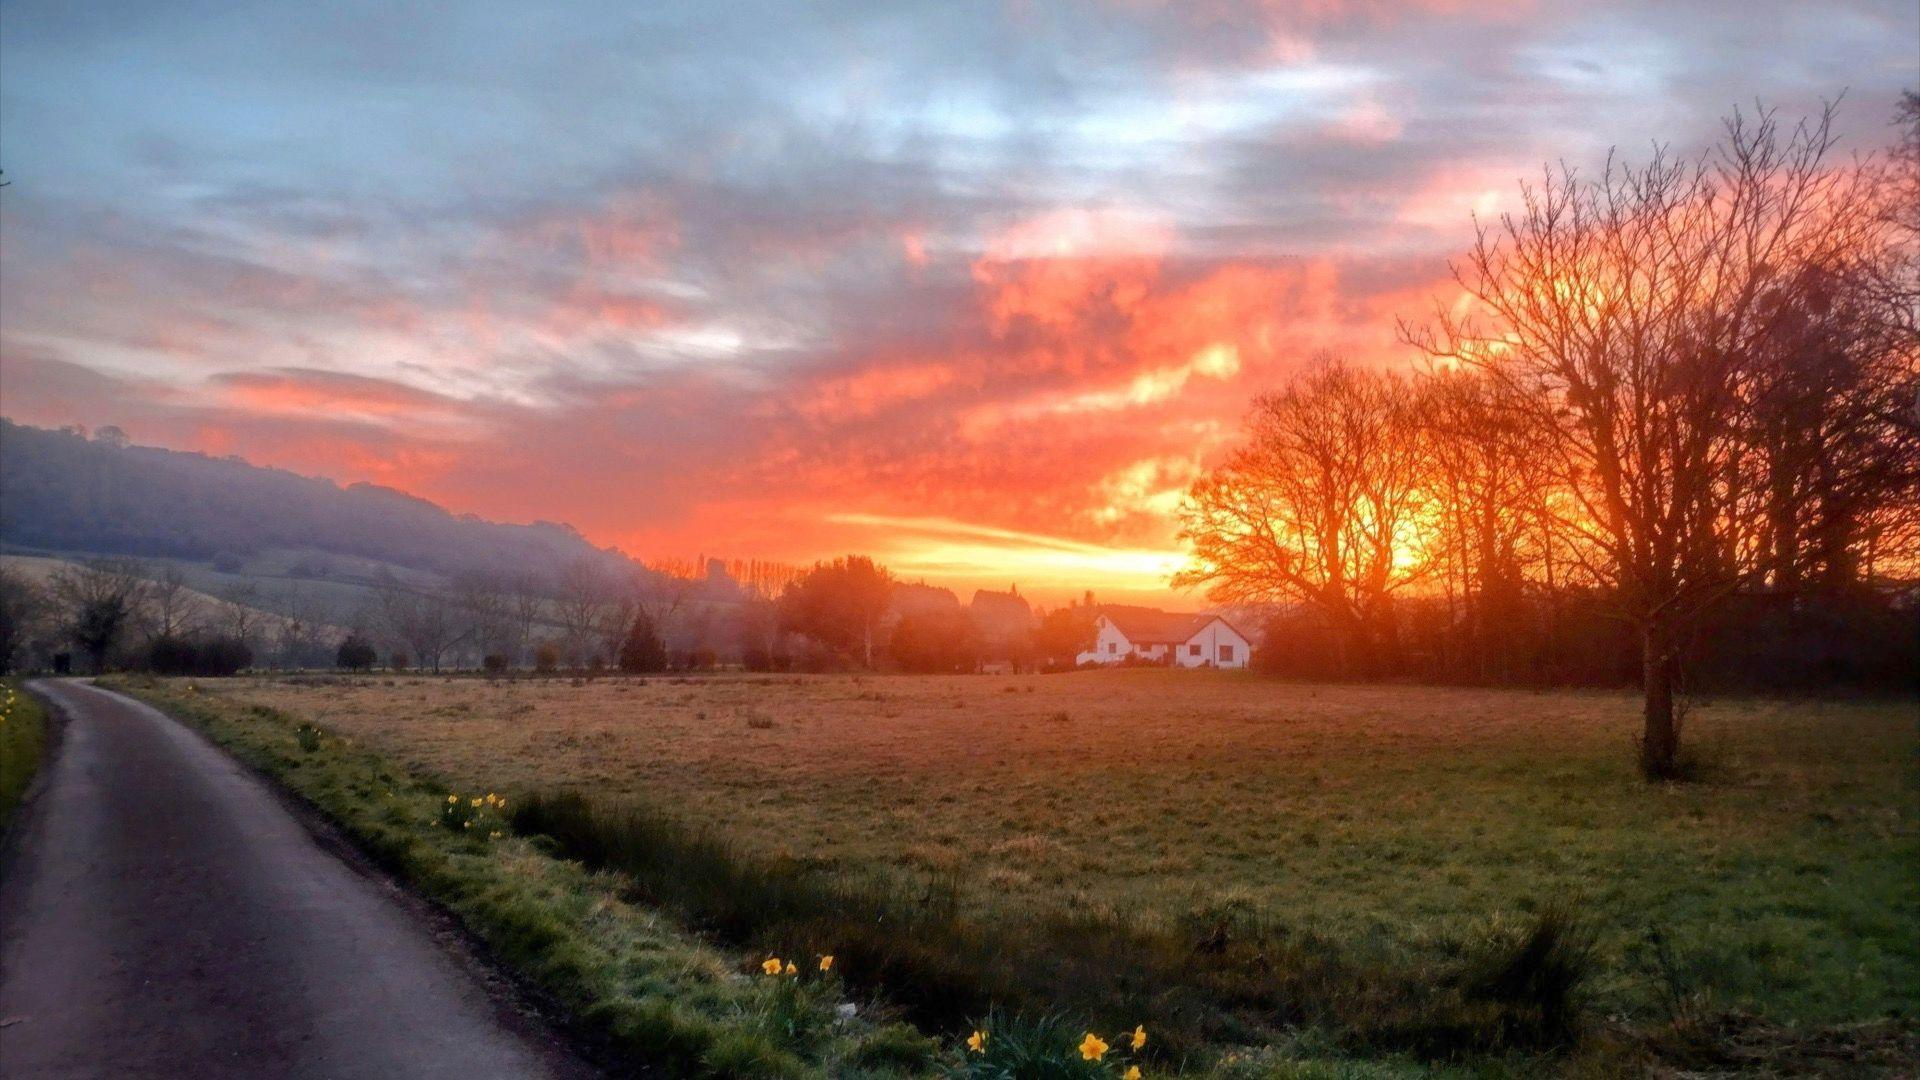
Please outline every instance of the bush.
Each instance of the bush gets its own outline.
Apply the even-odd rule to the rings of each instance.
[[[222,636],[196,640],[163,635],[154,639],[149,646],[147,659],[149,668],[156,674],[213,677],[230,677],[250,665],[252,658],[251,650],[238,639]]]
[[[490,676],[497,676],[506,672],[509,666],[508,660],[504,655],[497,653],[487,653],[482,660],[482,667],[485,673]]]
[[[540,644],[534,651],[534,669],[537,674],[548,675],[552,674],[558,669],[560,657],[558,648],[550,642]]]
[[[648,615],[643,611],[637,614],[619,649],[618,664],[622,671],[630,673],[651,673],[667,670],[667,658],[665,645]]]
[[[336,666],[352,671],[365,671],[371,669],[377,661],[377,654],[371,643],[363,636],[355,632],[347,635],[340,644],[336,652]]]

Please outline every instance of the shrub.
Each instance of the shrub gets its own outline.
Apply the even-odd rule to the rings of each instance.
[[[773,657],[767,649],[755,645],[742,650],[742,664],[745,670],[752,672],[767,672],[773,670]]]
[[[489,676],[497,676],[506,672],[509,666],[508,660],[504,655],[497,653],[487,653],[482,660],[482,669]]]
[[[164,635],[153,639],[149,646],[147,659],[149,668],[156,674],[179,676],[225,677],[233,675],[251,664],[251,650],[238,639],[223,636],[194,640]]]
[[[645,612],[637,613],[618,651],[618,665],[621,671],[632,673],[652,673],[666,670],[667,664],[666,648],[651,619]]]
[[[560,657],[558,648],[553,644],[549,642],[540,644],[534,651],[534,669],[537,674],[550,675],[557,670]]]
[[[341,642],[336,652],[336,666],[351,671],[365,671],[371,669],[377,661],[377,654],[371,643],[363,636],[356,631],[348,634]]]

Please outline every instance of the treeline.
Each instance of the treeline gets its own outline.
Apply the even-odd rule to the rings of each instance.
[[[996,665],[1012,670],[1068,666],[1092,644],[1094,608],[1071,604],[1040,619],[1019,592],[978,591],[965,606],[951,590],[898,580],[869,558],[851,556],[802,569],[761,562],[660,562],[624,574],[595,559],[576,560],[551,573],[463,570],[446,579],[380,574],[364,601],[337,612],[298,590],[267,597],[248,585],[219,598],[194,591],[178,566],[120,558],[68,564],[41,582],[19,570],[0,570],[0,670],[97,671],[127,667],[169,674],[221,675],[247,668],[293,670],[318,668],[555,673],[698,671],[726,667],[757,671],[879,669],[958,674]]]
[[[1177,579],[1222,600],[1272,611],[1264,664],[1355,676],[1409,675],[1494,682],[1640,682],[1647,698],[1641,762],[1651,777],[1680,771],[1678,691],[1705,679],[1766,687],[1912,681],[1920,539],[1920,98],[1907,97],[1904,140],[1891,155],[1834,161],[1830,114],[1785,130],[1771,115],[1730,121],[1721,144],[1702,158],[1610,167],[1591,180],[1564,171],[1526,188],[1521,210],[1485,227],[1454,273],[1466,297],[1401,335],[1431,362],[1414,377],[1358,371],[1331,359],[1254,404],[1242,449],[1194,488],[1183,512],[1193,562]]]

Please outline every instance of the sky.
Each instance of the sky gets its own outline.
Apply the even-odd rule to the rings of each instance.
[[[1394,324],[1458,302],[1447,261],[1549,161],[1594,169],[1608,152],[1705,146],[1731,109],[1762,102],[1795,117],[1842,93],[1845,149],[1884,146],[1898,91],[1920,84],[1920,6],[1912,0],[1742,3],[1395,0],[655,4],[93,3],[0,1],[0,367],[0,413],[25,424],[120,426],[136,441],[404,489],[459,512],[508,521],[555,520],[641,558],[703,554],[804,562],[848,552],[872,553],[907,580],[1194,606],[1163,584],[1181,559],[1175,510],[1188,484],[1230,449],[1250,400],[1324,353],[1384,366],[1412,364]]]

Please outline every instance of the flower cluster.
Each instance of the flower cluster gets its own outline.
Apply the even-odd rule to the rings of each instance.
[[[13,713],[16,703],[16,694],[12,687],[0,687],[0,723],[4,723]]]
[[[488,827],[488,839],[499,839],[504,832],[495,826],[500,824],[499,816],[507,808],[507,799],[492,793],[477,797],[464,797],[452,791],[440,808],[439,819],[441,825],[451,831],[465,833],[480,827]]]
[[[1094,1031],[1084,1031],[1075,1043],[1072,1029],[1056,1017],[1037,1020],[1013,1020],[1001,1025],[984,1024],[967,1037],[956,1076],[979,1078],[1039,1074],[1095,1078],[1117,1077],[1121,1080],[1142,1080],[1141,1065],[1129,1059],[1144,1048],[1149,1038],[1143,1024],[1114,1038],[1119,1048]]]
[[[801,971],[793,960],[782,961],[778,956],[771,956],[760,964],[762,972],[769,976],[795,977]],[[823,973],[831,972],[835,956],[828,954],[819,957],[817,963],[818,970]]]

